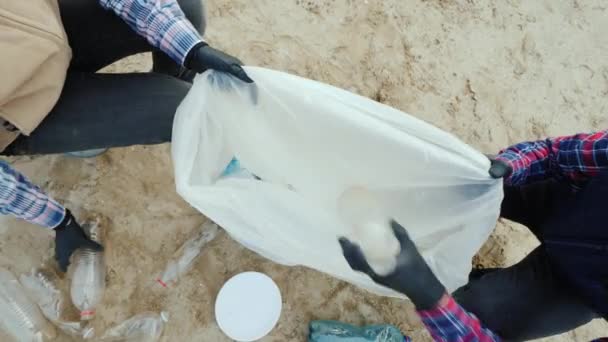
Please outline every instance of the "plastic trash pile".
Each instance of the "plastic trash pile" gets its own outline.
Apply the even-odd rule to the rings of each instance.
[[[62,334],[76,338],[107,342],[114,341],[143,342],[153,342],[159,340],[169,316],[167,312],[146,312],[138,314],[110,328],[102,334],[97,335],[90,322],[95,319],[96,310],[103,304],[105,285],[105,268],[104,253],[84,249],[75,251],[72,263],[68,270],[68,276],[71,280],[69,293],[70,303],[66,291],[61,290],[59,276],[46,268],[37,268],[28,273],[20,275],[19,279],[8,269],[0,268],[0,341],[32,341],[39,342],[52,340]],[[174,286],[193,265],[205,245],[217,236],[219,229],[215,224],[208,222],[203,225],[199,231],[176,251],[156,280],[165,287]],[[83,227],[91,239],[103,244],[103,227],[97,223],[92,225]],[[64,319],[71,305],[75,306],[81,316],[79,321]]]

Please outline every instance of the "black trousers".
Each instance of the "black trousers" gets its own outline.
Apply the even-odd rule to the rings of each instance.
[[[469,283],[455,292],[454,297],[464,308],[473,313],[488,327],[505,339],[518,341],[550,336],[566,332],[585,324],[600,316],[553,270],[542,245],[534,250],[517,264],[503,269],[477,270],[473,272]],[[554,202],[559,194],[556,181],[548,181],[523,187],[506,187],[501,213],[501,217],[526,225],[542,242],[542,233],[540,228],[545,219],[554,214]]]
[[[161,52],[151,47],[144,38],[135,33],[124,21],[113,13],[102,9],[97,0],[59,0],[60,12],[73,54],[64,88],[57,104],[31,136],[21,136],[4,151],[4,155],[47,154],[143,144],[156,144],[170,141],[173,118],[177,107],[189,89],[192,75]],[[109,74],[95,73],[100,69],[127,56],[150,51],[153,55],[153,71],[148,73]],[[202,0],[178,0],[189,21],[202,33],[205,25]]]

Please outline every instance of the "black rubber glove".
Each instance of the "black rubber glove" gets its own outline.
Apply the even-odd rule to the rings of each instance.
[[[496,160],[495,157],[489,156],[488,157],[491,162],[491,166],[489,170],[489,173],[491,177],[496,179],[509,177],[513,171],[511,166],[504,162],[499,160]]]
[[[378,276],[369,265],[358,245],[354,244],[345,238],[340,238],[339,241],[343,251],[344,256],[352,269],[366,274],[371,277],[374,282],[392,289],[405,295],[412,301],[419,310],[426,310],[434,308],[439,302],[446,292],[445,288],[435,276],[423,258],[403,227],[394,221],[392,221],[391,226],[396,237],[400,243],[401,247],[401,252],[397,257],[398,259],[397,266],[394,272],[386,276]]]
[[[199,73],[201,73],[209,69],[224,72],[230,74],[246,83],[253,83],[253,81],[246,73],[242,67],[242,62],[236,58],[213,48],[205,43],[200,43],[193,48],[188,54],[184,62],[184,66]]]
[[[54,229],[56,233],[55,242],[55,257],[61,270],[65,273],[70,263],[70,257],[78,248],[85,248],[97,251],[103,250],[103,247],[99,244],[89,239],[81,227],[76,221],[69,210],[66,210],[66,215],[61,224]]]

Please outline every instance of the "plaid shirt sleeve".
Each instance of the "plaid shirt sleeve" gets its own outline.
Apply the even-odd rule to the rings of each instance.
[[[435,341],[448,342],[463,342],[467,341],[484,342],[488,342],[501,341],[501,339],[488,329],[483,327],[478,319],[473,315],[464,310],[451,296],[446,295],[437,307],[430,310],[418,312],[421,318],[423,323]]]
[[[497,158],[511,165],[513,169],[512,175],[504,181],[511,185],[522,185],[550,177],[565,178],[575,181],[583,180],[589,176],[593,176],[602,171],[608,171],[608,129],[600,132],[548,139],[541,141],[519,143],[502,151]]]
[[[62,222],[65,216],[65,208],[51,198],[34,185],[23,175],[14,169],[6,162],[0,160],[0,214],[9,215],[9,214],[32,223],[50,228],[54,228]]]
[[[431,335],[434,341],[445,342],[498,342],[502,339],[488,329],[483,327],[480,321],[473,315],[465,310],[456,302],[452,296],[446,295],[441,301],[439,305],[434,309],[418,312],[424,324]],[[597,338],[591,342],[608,342],[608,338]],[[406,336],[404,342],[412,342]]]
[[[185,16],[176,0],[99,0],[102,7],[108,10],[111,10],[120,17],[139,34],[146,38],[151,45],[161,50],[167,54],[178,63],[183,64],[188,52],[197,44],[202,41],[201,37],[197,31]]]

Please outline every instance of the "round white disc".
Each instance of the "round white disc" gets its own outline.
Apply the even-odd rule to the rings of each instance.
[[[273,280],[264,274],[256,272],[245,272],[237,275],[228,280],[221,289],[215,302],[215,312],[216,320],[221,330],[231,339],[241,342],[256,341],[267,335],[275,326],[280,316],[282,305],[280,290]]]

